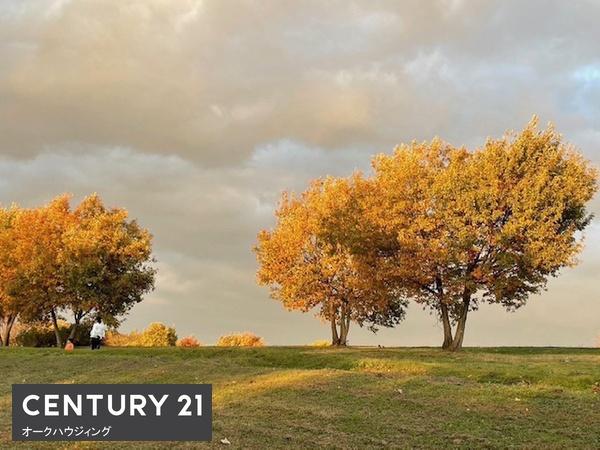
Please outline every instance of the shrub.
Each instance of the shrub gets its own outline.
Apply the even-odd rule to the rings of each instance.
[[[14,341],[16,345],[26,347],[51,347],[56,346],[56,339],[54,330],[51,324],[41,323],[23,326],[14,337]],[[63,341],[65,343],[71,329],[67,325],[59,324],[59,332]]]
[[[136,331],[126,334],[120,333],[116,331],[109,331],[106,336],[104,343],[106,346],[117,347],[137,347],[141,346],[141,334]]]
[[[176,344],[178,346],[176,347],[189,348],[194,348],[199,347],[202,345],[201,344],[198,340],[198,339],[193,336],[188,336],[178,340]]]
[[[141,346],[148,347],[160,347],[175,346],[177,339],[176,331],[174,327],[169,327],[159,322],[153,322],[144,331],[141,336]]]
[[[314,341],[310,346],[315,347],[327,347],[331,346],[331,342],[327,340],[316,340],[318,341]]]
[[[243,333],[238,333],[227,335],[221,336],[217,342],[217,346],[226,347],[246,346],[247,347],[260,347],[264,346],[264,342],[262,338],[252,333],[247,332]]]
[[[52,323],[40,322],[42,323],[21,324],[13,334],[14,342],[17,346],[30,347],[52,347],[56,346],[56,339],[54,329]],[[92,321],[84,321],[79,325],[75,335],[74,342],[77,345],[86,346],[90,344],[89,334],[92,326]],[[58,323],[59,332],[63,343],[66,343],[72,325],[65,321],[60,320]]]
[[[105,341],[105,345],[116,347],[160,347],[175,346],[177,341],[177,337],[175,328],[167,326],[158,322],[153,322],[143,332],[133,331],[127,334],[114,331],[108,332]]]

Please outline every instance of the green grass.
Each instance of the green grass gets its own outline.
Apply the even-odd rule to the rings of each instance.
[[[461,353],[452,354],[429,348],[360,348],[338,349],[299,347],[270,347],[253,349],[207,348],[196,349],[103,349],[92,354],[88,349],[77,349],[72,355],[53,349],[0,348],[0,448],[227,448],[218,441],[226,436],[232,444],[229,448],[567,448],[600,448],[600,397],[596,383],[600,383],[600,349],[522,348],[468,349]],[[214,387],[214,422],[212,443],[117,443],[108,445],[99,443],[25,443],[18,445],[10,440],[10,395],[12,383],[212,383]]]

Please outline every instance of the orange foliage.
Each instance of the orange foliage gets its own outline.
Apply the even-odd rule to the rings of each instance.
[[[193,348],[200,347],[201,345],[200,341],[196,338],[193,336],[188,336],[180,339],[176,342],[177,347],[188,348]]]
[[[141,346],[148,347],[160,347],[175,346],[177,339],[175,328],[166,325],[159,322],[153,322],[144,331],[141,336]]]
[[[383,241],[367,210],[372,197],[372,188],[369,182],[360,176],[356,175],[347,179],[328,178],[314,181],[308,189],[300,195],[284,194],[276,214],[277,222],[273,230],[262,230],[258,236],[258,243],[255,249],[259,264],[258,283],[270,286],[272,297],[282,303],[285,308],[305,312],[314,310],[319,317],[330,322],[332,331],[332,344],[337,345],[346,345],[350,321],[371,327],[396,325],[404,316],[406,303],[386,276],[391,265],[385,257],[379,257],[377,244]]]
[[[455,148],[437,139],[429,143],[414,143],[398,147],[393,155],[379,155],[373,164],[375,174],[373,182],[377,200],[369,210],[374,221],[388,234],[396,237],[394,252],[395,275],[403,294],[430,308],[441,318],[444,330],[444,347],[453,350],[461,349],[468,312],[477,309],[481,303],[497,303],[512,311],[525,304],[530,296],[543,290],[549,277],[556,276],[561,268],[573,265],[581,248],[581,232],[591,220],[585,206],[596,191],[597,171],[569,146],[551,126],[539,131],[535,117],[519,134],[511,133],[500,139],[488,139],[482,148],[471,152],[463,148]],[[457,324],[452,333],[452,322]]]
[[[531,295],[543,291],[550,277],[557,276],[561,268],[575,265],[582,246],[582,232],[592,219],[586,206],[597,190],[598,172],[550,126],[540,131],[535,117],[520,133],[508,133],[500,139],[488,139],[481,148],[473,151],[455,147],[440,140],[398,146],[392,155],[377,155],[373,160],[373,177],[328,178],[314,181],[302,195],[284,194],[276,214],[276,224],[273,229],[260,231],[255,249],[259,265],[258,282],[270,287],[272,297],[291,310],[312,311],[331,323],[333,345],[345,345],[349,323],[392,326],[401,321],[408,298],[429,308],[443,321],[444,347],[455,351],[462,347],[467,315],[484,303],[499,304],[512,311],[524,305]]]
[[[141,333],[134,331],[127,334],[120,333],[116,331],[109,331],[106,335],[104,342],[105,346],[118,347],[137,347],[141,346]]]
[[[143,332],[133,331],[127,334],[114,331],[109,331],[106,336],[104,342],[106,346],[121,347],[160,347],[175,346],[177,339],[176,332],[173,327],[169,327],[159,322],[153,322]]]
[[[116,317],[125,313],[149,291],[153,288],[155,271],[152,266],[151,234],[129,218],[125,209],[105,207],[97,194],[86,197],[76,208],[71,209],[69,195],[61,195],[42,207],[26,209],[13,206],[7,209],[0,208],[0,328],[2,341],[8,341],[10,330],[17,317],[23,322],[44,320],[50,317],[55,321],[60,313],[72,313],[76,326],[94,313],[101,313],[105,320],[116,322]]]
[[[240,346],[247,347],[260,347],[264,346],[264,342],[262,338],[254,334],[249,332],[239,333],[221,336],[217,342],[217,346],[224,347],[236,347]]]

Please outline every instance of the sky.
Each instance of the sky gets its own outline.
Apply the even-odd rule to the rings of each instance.
[[[153,233],[158,272],[156,289],[131,311],[121,329],[141,329],[154,320],[176,326],[179,336],[193,334],[208,345],[228,332],[253,331],[272,344],[304,344],[329,337],[329,328],[311,313],[289,312],[269,297],[268,288],[256,286],[256,262],[252,250],[258,230],[272,226],[279,195],[284,190],[302,191],[311,178],[369,170],[372,154],[391,152],[396,144],[439,137],[453,144],[477,148],[489,137],[499,137],[507,130],[519,130],[537,113],[543,125],[549,121],[592,162],[600,164],[600,1],[430,1],[142,0],[68,1],[0,0],[0,203],[35,207],[66,191],[78,199],[97,191],[109,206],[121,206]],[[587,230],[585,249],[576,268],[563,270],[543,294],[532,297],[525,307],[511,314],[494,305],[470,314],[464,345],[546,345],[591,346],[600,334],[600,222],[597,217]],[[372,333],[354,326],[348,335],[351,345],[440,345],[443,330],[434,317],[413,304],[405,321],[396,328]],[[590,210],[599,212],[600,202],[594,198]]]

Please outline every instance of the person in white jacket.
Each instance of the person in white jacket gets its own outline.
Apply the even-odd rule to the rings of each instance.
[[[99,317],[97,317],[95,323],[94,323],[90,333],[91,348],[92,350],[96,349],[100,349],[101,340],[105,338],[106,330],[107,329],[106,325],[102,323],[102,319]]]

